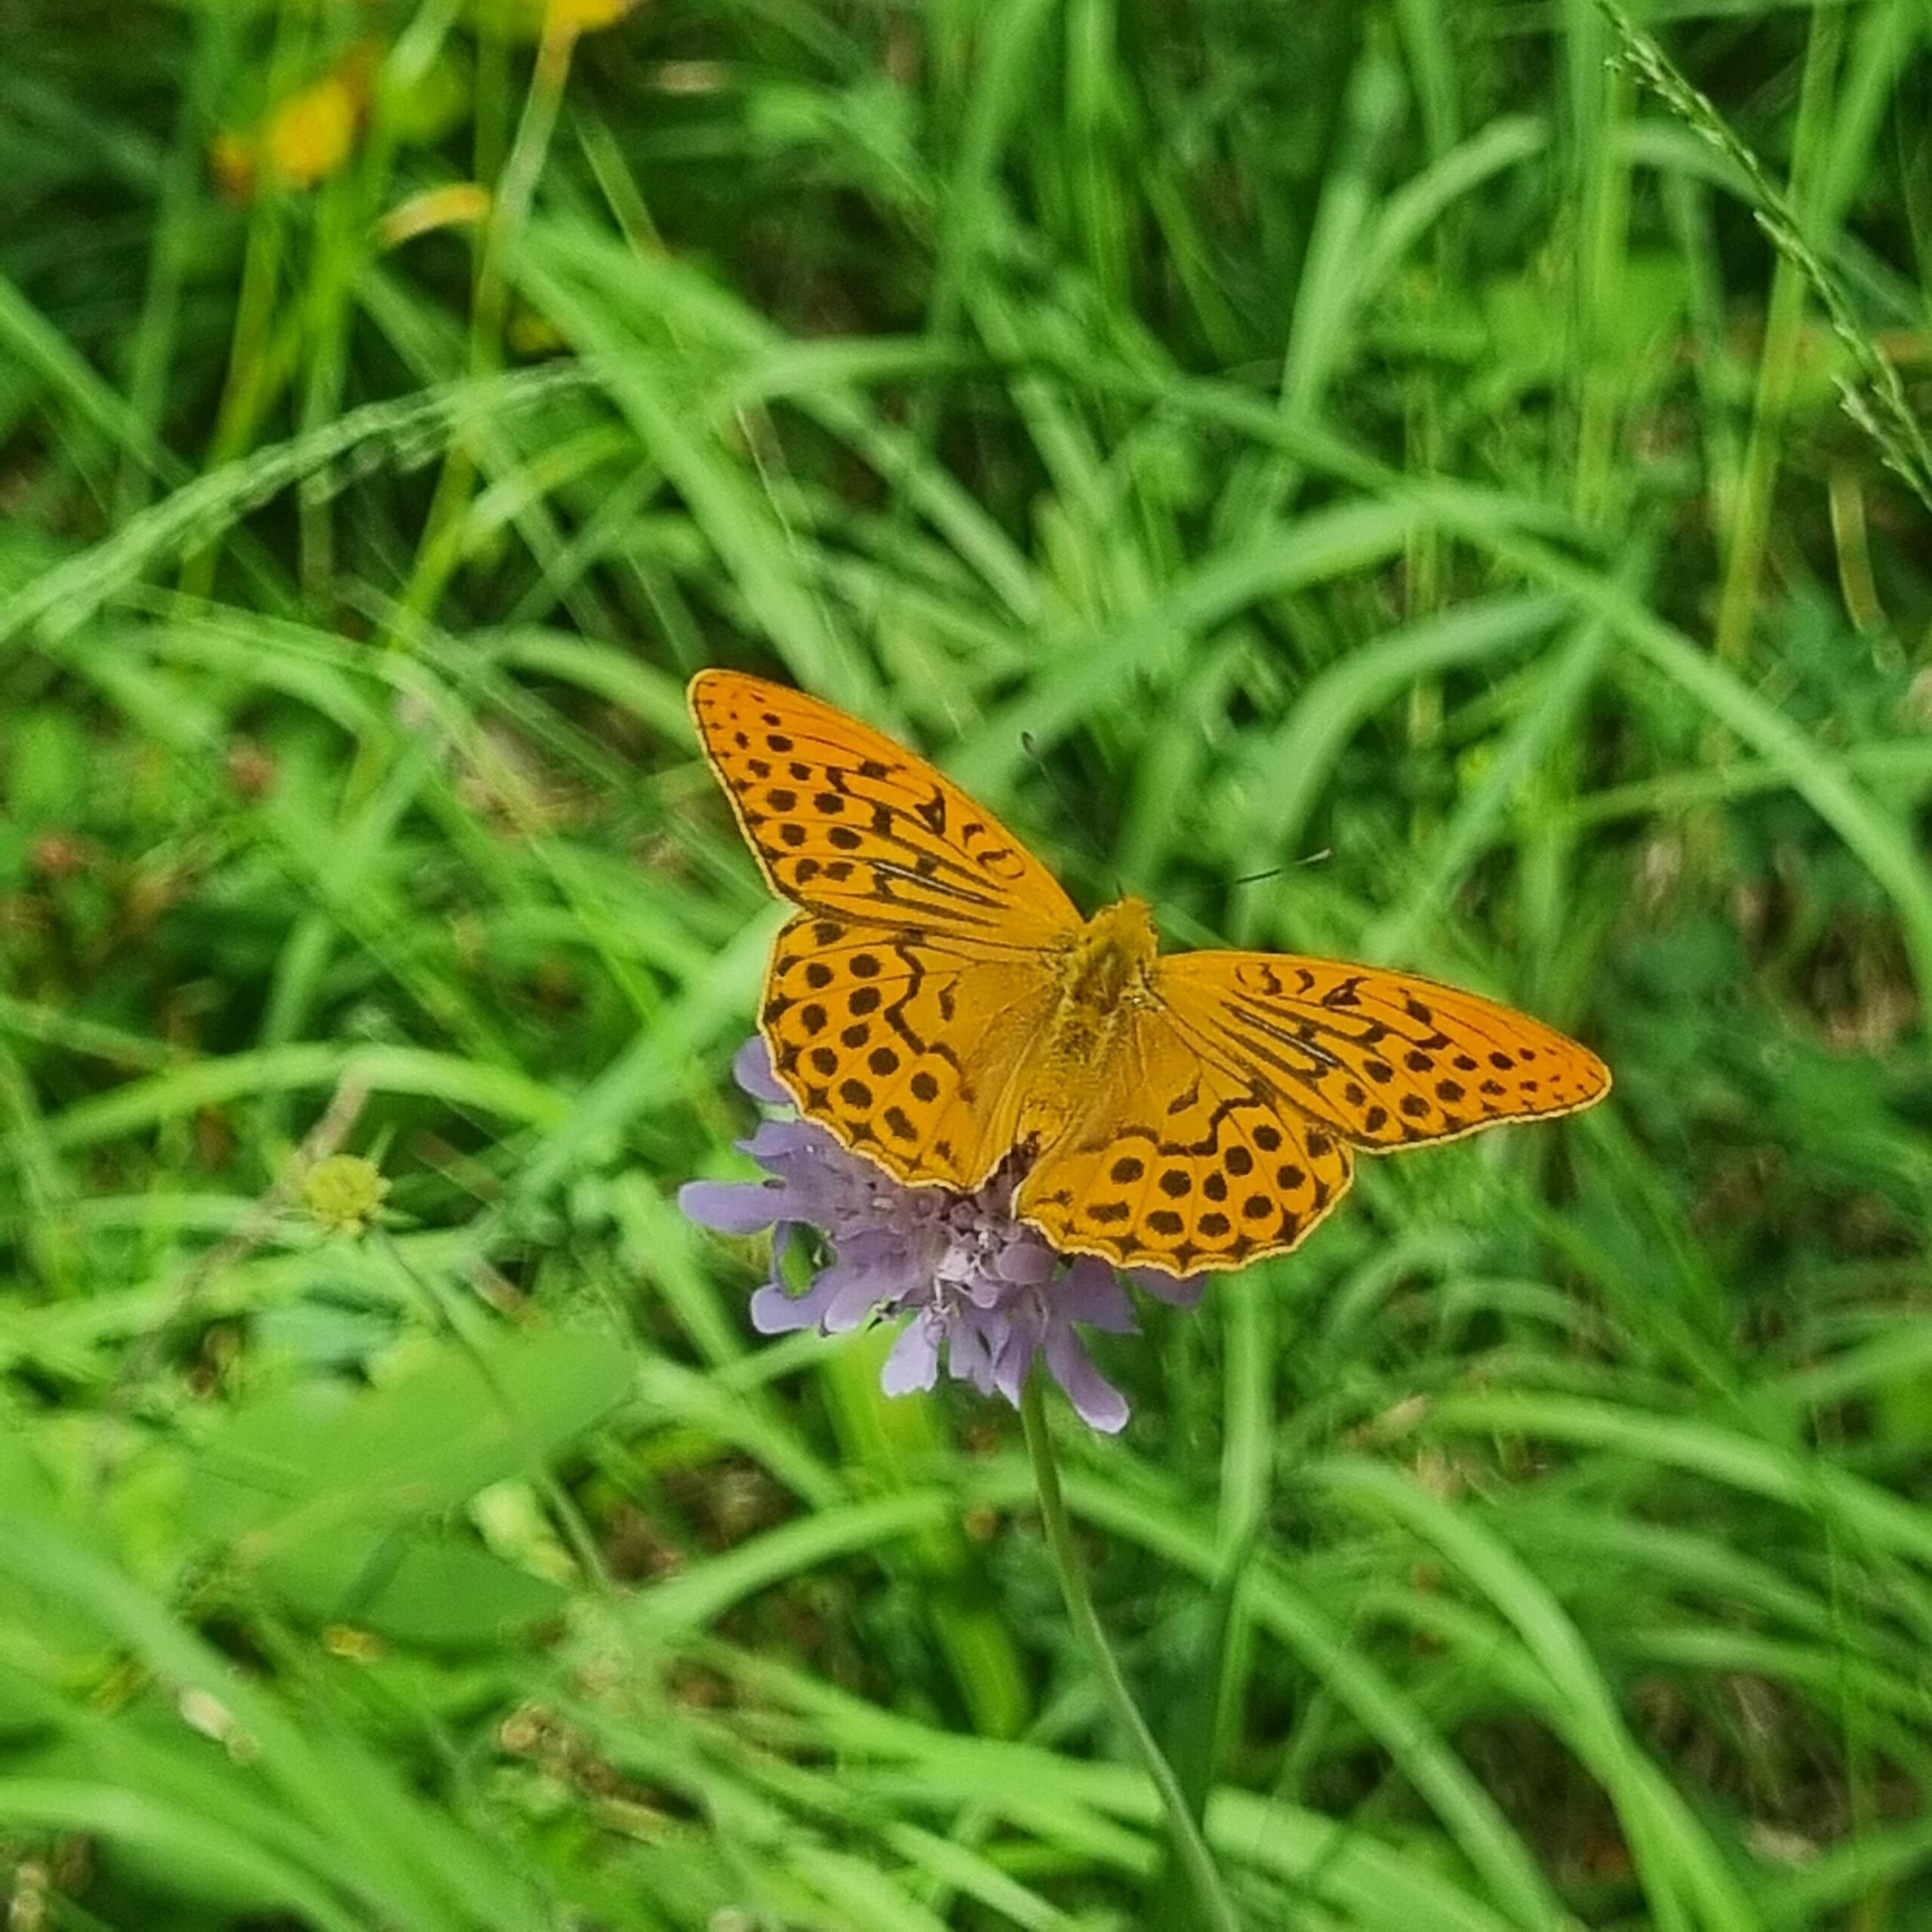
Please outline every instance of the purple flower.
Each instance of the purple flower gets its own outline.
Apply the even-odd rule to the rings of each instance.
[[[696,1223],[732,1235],[774,1228],[772,1276],[751,1300],[752,1325],[767,1335],[815,1326],[828,1336],[848,1331],[875,1317],[910,1316],[881,1369],[881,1386],[895,1396],[935,1385],[943,1351],[949,1374],[1017,1405],[1023,1381],[1038,1355],[1091,1426],[1113,1433],[1127,1421],[1128,1404],[1093,1364],[1075,1324],[1121,1334],[1135,1331],[1134,1312],[1112,1266],[1093,1256],[1064,1257],[1011,1213],[1017,1173],[1011,1161],[974,1194],[901,1184],[815,1124],[792,1118],[766,1119],[742,1146],[769,1177],[758,1183],[691,1182],[680,1191],[680,1207]],[[734,1075],[748,1094],[776,1106],[791,1104],[772,1074],[763,1040],[754,1037],[735,1058]],[[803,1227],[818,1230],[828,1250],[826,1262],[802,1293],[792,1294],[784,1283],[783,1262]],[[1177,1280],[1152,1270],[1134,1270],[1136,1284],[1180,1306],[1191,1306],[1201,1294],[1201,1280]]]

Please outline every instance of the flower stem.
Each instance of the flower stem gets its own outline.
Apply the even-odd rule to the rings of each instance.
[[[1240,1924],[1174,1772],[1137,1706],[1094,1609],[1066,1512],[1044,1411],[1041,1377],[1029,1374],[1022,1390],[1021,1414],[1046,1536],[1069,1618],[1118,1718],[1125,1724],[1160,1798],[1174,1850],[1201,1908],[1203,1925],[1212,1932],[1240,1932]]]

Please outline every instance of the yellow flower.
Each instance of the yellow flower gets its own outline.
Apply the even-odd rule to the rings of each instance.
[[[337,1155],[319,1161],[303,1180],[303,1201],[312,1217],[326,1232],[360,1234],[377,1214],[390,1186],[374,1163],[360,1156]]]
[[[263,186],[308,188],[339,173],[351,156],[366,107],[374,61],[374,48],[365,43],[352,48],[328,73],[275,104],[250,131],[224,130],[216,136],[211,146],[211,167],[223,190],[236,199],[245,198]]]
[[[262,131],[260,148],[268,174],[282,185],[296,187],[309,186],[339,172],[350,155],[362,107],[361,92],[339,71],[326,76],[286,100],[271,114]]]

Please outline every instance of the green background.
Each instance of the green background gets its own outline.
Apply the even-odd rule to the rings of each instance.
[[[1011,1411],[955,1389],[892,1404],[875,1391],[886,1334],[758,1343],[744,1317],[760,1254],[681,1221],[679,1182],[740,1175],[749,1109],[727,1081],[776,918],[694,749],[681,686],[713,661],[808,685],[938,756],[1094,904],[1137,890],[1177,944],[1232,940],[1404,964],[1512,999],[1598,1047],[1618,1088],[1588,1116],[1376,1164],[1310,1244],[1096,1349],[1136,1408],[1112,1441],[1055,1411],[1100,1604],[1251,1926],[1396,1932],[1932,1927],[1932,1278],[1930,1275],[1932,749],[1932,11],[1920,0],[1653,7],[1663,66],[1585,0],[655,2],[579,39],[532,5],[11,3],[0,17],[0,1818],[11,1927],[1102,1932],[1185,1927],[1152,1804],[1062,1618]],[[331,1147],[380,1164],[386,1218],[358,1238],[302,1211],[303,1164]]]

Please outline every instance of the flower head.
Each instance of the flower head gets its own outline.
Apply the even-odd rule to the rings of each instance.
[[[303,1179],[301,1187],[303,1201],[312,1217],[327,1232],[360,1235],[377,1216],[389,1189],[389,1183],[372,1161],[358,1155],[334,1155],[319,1161]]]
[[[309,188],[338,174],[349,160],[367,109],[376,63],[374,50],[369,43],[357,43],[328,72],[276,103],[251,130],[223,130],[211,144],[211,164],[218,183],[233,199],[246,199],[264,184],[294,189]]]
[[[1091,1426],[1111,1433],[1124,1425],[1128,1404],[1093,1364],[1075,1324],[1121,1334],[1135,1330],[1134,1310],[1112,1267],[1093,1256],[1063,1257],[1011,1213],[1017,1168],[1009,1161],[975,1193],[902,1184],[811,1122],[768,1118],[742,1146],[769,1177],[757,1183],[691,1182],[679,1195],[684,1213],[703,1226],[734,1235],[774,1229],[773,1274],[751,1303],[752,1324],[767,1334],[815,1326],[828,1335],[848,1331],[873,1317],[910,1316],[884,1365],[881,1384],[894,1395],[934,1386],[943,1356],[949,1374],[1017,1404],[1027,1374],[1038,1356]],[[737,1055],[734,1074],[748,1094],[776,1106],[790,1100],[773,1075],[763,1041],[755,1038]],[[804,1228],[818,1231],[828,1251],[826,1261],[802,1294],[787,1290],[783,1263]],[[1183,1306],[1198,1299],[1201,1284],[1135,1270],[1138,1284]]]

